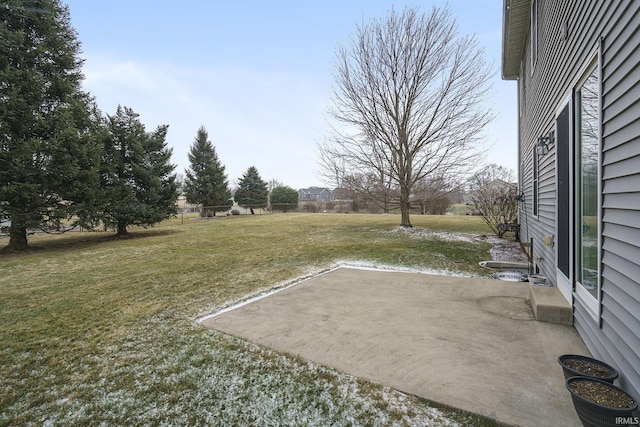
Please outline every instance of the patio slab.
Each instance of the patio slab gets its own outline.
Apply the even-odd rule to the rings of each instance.
[[[202,320],[205,326],[286,352],[431,400],[487,416],[508,424],[523,426],[581,426],[571,402],[557,357],[566,353],[590,355],[573,326],[535,322],[528,302],[529,284],[494,280],[348,268],[343,267],[319,275],[266,297]]]

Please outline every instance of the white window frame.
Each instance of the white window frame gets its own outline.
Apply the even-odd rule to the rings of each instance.
[[[567,143],[569,143],[567,163],[559,164],[558,159],[558,150],[556,147],[554,158],[554,163],[557,168],[561,167],[570,169],[568,175],[569,210],[563,213],[569,216],[568,233],[568,264],[568,277],[562,272],[558,266],[559,253],[558,255],[559,244],[555,246],[556,285],[567,301],[573,305],[574,279],[573,269],[574,261],[572,258],[574,253],[574,237],[575,231],[573,226],[574,208],[572,201],[575,197],[573,187],[574,189],[573,159],[575,155],[573,143],[575,130],[574,131],[575,115],[574,92],[573,87],[570,87],[555,112],[555,124],[556,146],[559,144],[557,122],[558,117],[565,108],[568,107],[568,125],[569,137]],[[559,212],[556,204],[556,226],[555,228],[556,236],[560,235],[558,230],[559,224],[558,218]]]
[[[580,78],[574,86],[574,95],[578,92],[589,76],[596,69],[598,73],[598,157],[597,197],[598,213],[597,223],[598,229],[597,234],[598,238],[597,243],[597,251],[598,255],[597,260],[597,284],[598,294],[596,298],[585,288],[579,283],[579,277],[576,272],[574,282],[575,286],[574,290],[576,299],[580,301],[583,306],[587,308],[587,311],[596,322],[600,322],[601,316],[602,288],[602,195],[602,61],[600,46],[593,54],[589,56],[589,60],[581,71]],[[578,162],[581,160],[578,157],[579,151],[578,149],[577,132],[575,144],[576,148],[574,155],[574,170],[572,174],[575,185],[577,185]],[[575,206],[573,210],[576,217],[573,222],[575,226],[579,213],[577,207],[579,202],[576,188],[573,198]],[[577,94],[575,98],[573,121],[574,121],[574,133],[577,126],[577,116],[579,109],[577,103]],[[574,271],[577,271],[578,261],[576,256],[578,243],[576,238],[574,245],[573,257],[575,265]],[[573,234],[577,234],[576,230]]]

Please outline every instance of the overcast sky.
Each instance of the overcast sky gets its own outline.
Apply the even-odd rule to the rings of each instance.
[[[264,180],[275,179],[296,189],[323,184],[318,176],[317,143],[329,135],[327,111],[331,97],[337,45],[347,45],[358,24],[385,16],[392,7],[400,12],[406,5],[418,7],[426,13],[433,6],[445,7],[445,1],[424,1],[418,2],[363,0],[280,1],[276,0],[189,0],[180,2],[160,0],[113,0],[107,1],[65,0],[70,7],[71,21],[79,35],[84,60],[85,87],[96,99],[99,107],[105,114],[114,114],[118,104],[132,108],[150,132],[163,123],[169,125],[167,141],[173,152],[172,162],[177,165],[176,172],[183,174],[189,165],[187,154],[200,126],[205,127],[231,182],[241,177],[248,167],[255,166]],[[516,170],[516,82],[500,80],[502,0],[453,0],[450,5],[461,34],[475,34],[494,70],[492,95],[488,102],[498,117],[486,130],[488,160]]]

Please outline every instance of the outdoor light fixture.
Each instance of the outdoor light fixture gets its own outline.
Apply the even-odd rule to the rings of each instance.
[[[549,151],[550,148],[553,144],[555,135],[553,130],[546,135],[539,137],[537,141],[536,151],[539,156],[546,155]]]

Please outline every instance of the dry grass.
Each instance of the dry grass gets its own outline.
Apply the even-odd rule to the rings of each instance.
[[[468,420],[469,415],[445,410],[445,415],[418,399],[285,355],[197,326],[195,319],[261,291],[328,268],[338,259],[415,267],[454,270],[477,275],[477,261],[487,257],[489,247],[486,243],[425,238],[397,232],[398,216],[280,214],[236,217],[211,220],[176,219],[149,230],[136,230],[129,239],[117,239],[108,233],[70,233],[61,236],[33,235],[29,242],[35,249],[26,254],[0,257],[0,425],[220,425],[409,425],[414,424],[455,425],[455,419]],[[471,234],[488,232],[478,217],[413,217],[417,228]]]

